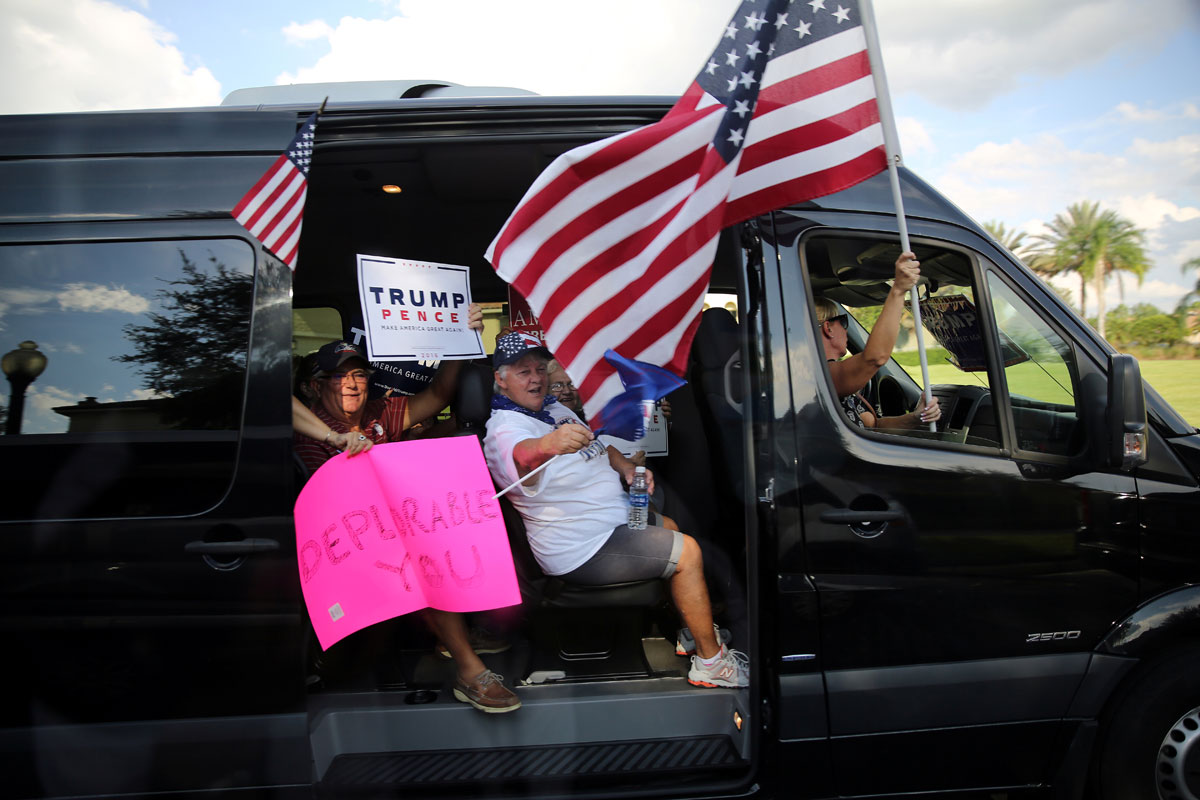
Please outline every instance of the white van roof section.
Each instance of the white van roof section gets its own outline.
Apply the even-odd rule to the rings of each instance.
[[[222,100],[221,106],[278,106],[317,105],[327,99],[331,103],[385,102],[411,98],[456,97],[533,96],[534,92],[512,87],[466,86],[439,80],[398,80],[394,81],[361,81],[294,84],[236,89]]]

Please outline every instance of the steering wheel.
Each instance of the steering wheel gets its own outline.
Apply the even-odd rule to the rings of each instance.
[[[881,416],[898,416],[906,413],[910,410],[907,406],[907,402],[902,388],[898,380],[888,375],[880,375],[877,388],[878,396],[877,407]]]

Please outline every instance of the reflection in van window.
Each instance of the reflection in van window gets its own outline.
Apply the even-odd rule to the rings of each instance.
[[[1077,371],[1072,348],[1002,280],[989,270],[988,283],[997,324],[1011,356],[1005,359],[1005,376],[1012,405],[1017,443],[1022,450],[1064,455],[1079,451],[1082,431],[1076,406],[1074,386]]]
[[[10,423],[2,447],[21,447],[20,455],[38,482],[66,480],[76,473],[93,475],[94,490],[51,513],[131,515],[201,511],[219,497],[231,475],[241,413],[253,291],[253,251],[244,241],[207,240],[194,242],[158,241],[15,245],[0,248],[0,302],[4,307],[4,335],[11,347],[28,340],[45,356],[45,368],[26,388],[19,427]],[[211,492],[168,488],[162,467],[187,462],[211,483]],[[48,487],[44,483],[22,493],[24,509],[9,509],[19,518],[38,514],[37,502]],[[3,397],[6,408],[14,408],[14,398]]]

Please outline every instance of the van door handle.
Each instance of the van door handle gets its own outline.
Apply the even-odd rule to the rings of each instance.
[[[891,509],[880,511],[872,511],[848,509],[832,509],[820,513],[819,518],[823,522],[844,524],[885,522],[902,520],[904,516],[903,511],[896,509]]]
[[[185,552],[189,554],[222,556],[241,555],[277,551],[280,543],[275,539],[265,538],[248,538],[242,540],[218,542],[192,541],[185,545]]]

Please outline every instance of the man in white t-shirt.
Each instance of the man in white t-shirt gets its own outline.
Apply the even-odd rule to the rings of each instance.
[[[668,579],[674,603],[695,639],[696,650],[688,678],[693,685],[735,687],[748,686],[748,658],[719,642],[713,622],[699,545],[692,537],[650,523],[645,530],[631,530],[626,526],[628,501],[620,480],[632,481],[634,464],[613,447],[605,447],[576,415],[548,394],[547,363],[551,356],[535,337],[512,332],[498,339],[493,359],[496,388],[483,449],[493,478],[501,487],[522,480],[507,496],[522,516],[533,554],[544,572],[574,584],[601,585],[658,578]],[[556,456],[562,456],[539,472],[533,472]],[[653,475],[647,470],[647,483],[653,492]]]

